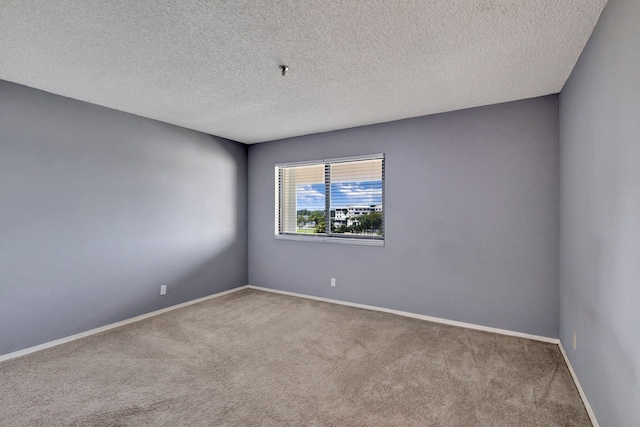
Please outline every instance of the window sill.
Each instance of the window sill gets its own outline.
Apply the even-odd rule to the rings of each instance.
[[[277,234],[275,236],[276,240],[288,240],[297,241],[329,243],[369,246],[385,246],[385,241],[381,239],[369,239],[351,238],[347,238],[328,236],[299,235],[287,234]]]

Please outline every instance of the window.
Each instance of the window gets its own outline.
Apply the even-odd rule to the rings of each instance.
[[[382,245],[384,241],[384,154],[300,163],[276,165],[276,237],[286,239],[325,241],[347,243]]]

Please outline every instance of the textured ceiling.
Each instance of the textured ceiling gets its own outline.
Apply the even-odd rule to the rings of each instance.
[[[314,0],[188,1],[182,0],[0,0],[0,78],[28,86],[247,143],[252,143],[557,93],[562,89],[607,0],[374,0],[362,1]],[[291,68],[284,78],[278,66],[283,63]]]

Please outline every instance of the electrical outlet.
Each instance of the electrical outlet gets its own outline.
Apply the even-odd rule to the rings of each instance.
[[[573,334],[573,338],[572,345],[574,350],[578,349],[577,348],[577,337],[575,331]]]
[[[165,295],[167,291],[167,286],[165,285],[161,285],[160,291],[160,295]]]
[[[331,278],[331,286],[334,287],[336,286],[336,280],[335,278]]]

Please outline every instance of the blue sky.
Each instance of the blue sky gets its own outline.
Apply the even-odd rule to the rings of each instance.
[[[373,205],[382,203],[382,181],[367,181],[363,182],[353,182],[331,183],[331,208],[336,208],[345,207],[353,205]],[[324,192],[324,184],[297,185],[297,210],[305,209],[312,210],[324,210],[325,201]]]

